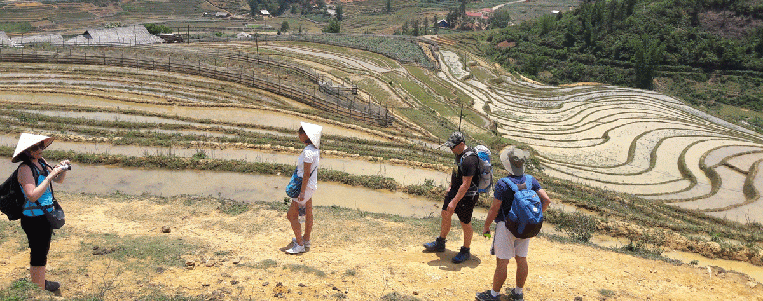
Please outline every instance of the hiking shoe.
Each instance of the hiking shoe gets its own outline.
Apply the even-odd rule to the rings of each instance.
[[[303,240],[303,244],[305,248],[309,248],[311,247],[311,243],[310,240],[304,240],[304,237]],[[296,245],[297,243],[296,238],[293,238],[292,241],[292,243]]]
[[[492,296],[491,291],[492,290],[486,290],[485,292],[477,293],[476,296],[476,300],[479,301],[500,301],[500,294],[497,296]]]
[[[517,301],[523,301],[523,294],[519,294],[515,293],[513,287],[510,291],[509,301],[510,300]]]
[[[460,251],[459,252],[452,260],[452,262],[458,264],[463,262],[469,259],[470,257],[470,248],[465,247],[461,247]]]
[[[45,290],[52,292],[58,291],[60,288],[60,284],[57,282],[45,280]]]
[[[445,250],[445,246],[446,240],[447,239],[438,237],[434,242],[427,243],[423,244],[424,247],[426,251],[431,252],[444,252]]]
[[[289,254],[295,254],[304,253],[305,251],[305,247],[294,243],[292,247],[292,248],[286,250],[285,252]]]

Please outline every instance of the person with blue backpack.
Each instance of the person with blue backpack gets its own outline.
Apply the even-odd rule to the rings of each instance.
[[[464,135],[460,132],[454,132],[445,144],[456,156],[455,161],[458,165],[457,170],[452,173],[450,188],[444,199],[441,214],[441,224],[440,235],[432,242],[423,244],[426,252],[445,252],[446,237],[450,230],[452,214],[456,214],[461,224],[464,233],[462,246],[458,254],[452,259],[453,263],[462,263],[470,258],[470,245],[473,235],[473,229],[471,223],[473,210],[479,197],[478,193],[480,181],[479,173],[481,162],[477,154],[473,149],[466,146]]]
[[[539,233],[543,219],[543,212],[547,209],[551,202],[547,194],[535,178],[524,173],[526,162],[529,156],[528,152],[517,148],[508,148],[501,153],[500,158],[506,170],[512,174],[501,179],[495,184],[494,199],[485,222],[483,235],[489,237],[491,224],[494,220],[497,224],[493,244],[493,250],[497,260],[493,278],[492,289],[477,294],[476,299],[482,301],[489,301],[500,300],[500,290],[507,278],[507,267],[512,257],[517,261],[516,280],[516,287],[509,291],[509,300],[523,300],[523,290],[529,271],[527,260],[530,239]]]

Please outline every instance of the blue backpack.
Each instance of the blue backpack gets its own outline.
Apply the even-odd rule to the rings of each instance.
[[[524,175],[525,180],[523,184],[518,185],[507,179],[502,179],[499,181],[504,181],[514,192],[514,197],[510,211],[506,214],[505,223],[509,231],[517,238],[530,238],[535,236],[540,232],[544,218],[542,211],[542,203],[536,192],[532,188],[533,177],[529,175]]]

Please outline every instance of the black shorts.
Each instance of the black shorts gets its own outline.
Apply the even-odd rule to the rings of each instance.
[[[476,194],[472,196],[464,196],[458,203],[455,208],[455,212],[458,217],[460,222],[466,224],[470,224],[472,218],[473,210],[479,197],[479,194]],[[442,210],[446,210],[450,202],[455,196],[457,194],[457,190],[454,192],[450,191],[446,194],[443,205]]]
[[[47,219],[45,216],[29,217],[25,216],[21,218],[21,226],[27,236],[30,249],[30,266],[45,266],[47,262],[47,257],[50,247],[51,240],[53,232]]]

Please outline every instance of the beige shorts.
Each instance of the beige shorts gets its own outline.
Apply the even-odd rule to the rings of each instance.
[[[305,196],[302,203],[298,202],[298,198],[292,198],[292,201],[297,203],[301,205],[305,205],[307,201],[309,201],[312,197],[314,193],[317,190],[308,188],[305,191]]]
[[[530,238],[522,239],[515,238],[513,234],[507,229],[504,222],[498,222],[496,228],[496,233],[494,241],[494,248],[496,257],[500,259],[510,259],[514,257],[527,257],[528,254]]]

